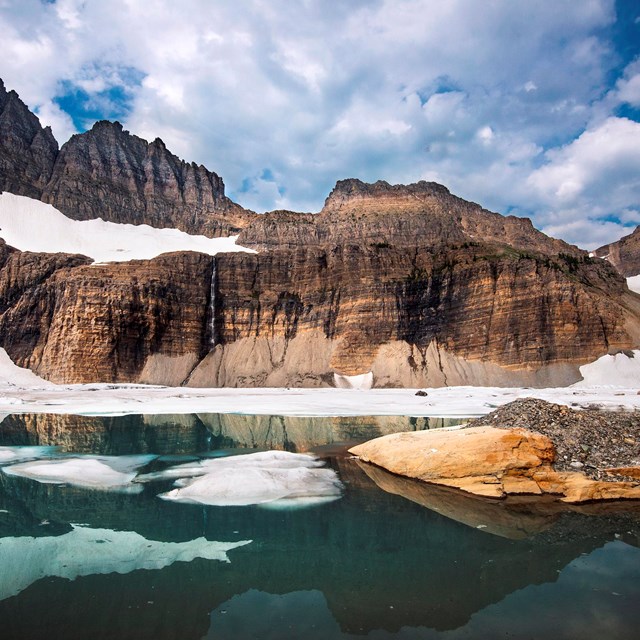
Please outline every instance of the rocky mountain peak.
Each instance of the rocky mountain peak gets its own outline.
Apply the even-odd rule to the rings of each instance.
[[[33,114],[15,91],[6,91],[4,84],[0,82],[0,191],[6,191],[35,198],[39,198],[51,175],[58,152],[58,146],[49,127],[43,128],[37,116]]]

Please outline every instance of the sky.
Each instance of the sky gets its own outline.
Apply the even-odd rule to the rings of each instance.
[[[120,120],[127,130],[151,141],[159,136],[180,158],[201,163],[223,177],[230,198],[258,212],[279,208],[318,212],[337,180],[351,177],[400,183],[431,180],[444,184],[454,193],[499,213],[531,217],[537,228],[585,248],[593,248],[631,232],[640,222],[640,2],[636,0],[185,0],[0,0],[0,77],[52,128],[60,144],[100,119]]]

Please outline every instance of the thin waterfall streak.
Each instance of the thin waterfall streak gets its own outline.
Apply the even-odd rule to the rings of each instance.
[[[216,260],[214,256],[210,287],[210,300],[209,304],[210,322],[209,330],[210,332],[210,349],[213,350],[215,346],[216,342],[215,316],[216,304],[216,289],[217,267]]]

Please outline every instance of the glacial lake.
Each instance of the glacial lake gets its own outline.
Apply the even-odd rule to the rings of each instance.
[[[158,499],[158,494],[172,490],[173,480],[165,478],[110,490],[65,484],[47,484],[28,477],[0,473],[0,637],[4,639],[203,639],[462,638],[637,639],[640,626],[640,507],[629,504],[622,513],[607,506],[567,509],[546,501],[494,502],[411,482],[359,463],[346,455],[347,446],[390,432],[447,426],[456,421],[406,417],[308,418],[206,414],[108,417],[12,414],[0,421],[0,465],[10,469],[11,459],[49,461],[77,455],[83,460],[144,455],[136,474],[158,473],[178,465],[271,449],[319,455],[339,479],[343,490],[336,499],[298,505],[211,506]]]

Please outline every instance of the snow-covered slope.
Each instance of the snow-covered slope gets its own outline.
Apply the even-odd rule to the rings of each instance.
[[[640,387],[640,350],[631,352],[632,357],[624,353],[620,353],[613,355],[606,355],[591,363],[581,366],[580,370],[583,380],[571,386],[574,387],[592,387],[601,386],[630,388],[635,387]]]
[[[20,387],[35,387],[52,386],[53,383],[46,381],[35,374],[30,370],[16,366],[4,349],[0,347],[0,385],[14,385]]]
[[[158,229],[145,225],[134,225],[106,222],[101,219],[86,221],[77,221],[69,219],[52,206],[33,199],[8,193],[0,193],[0,236],[11,246],[23,251],[54,253],[58,252],[83,254],[99,262],[117,262],[138,259],[150,259],[163,253],[175,251],[196,251],[212,255],[217,253],[239,251],[254,252],[234,244],[237,236],[211,239],[204,236],[193,236],[175,229]]]

